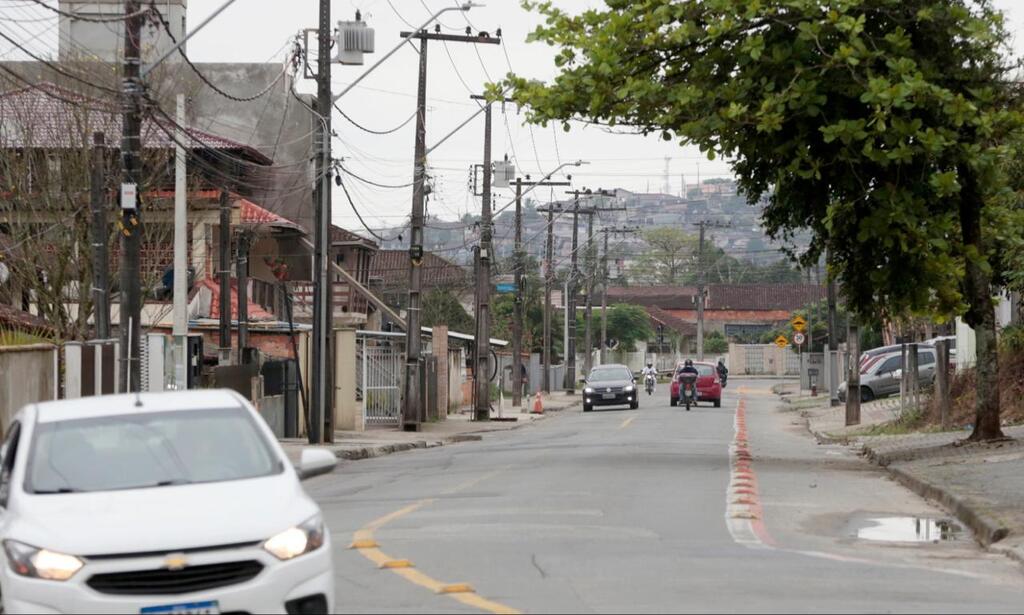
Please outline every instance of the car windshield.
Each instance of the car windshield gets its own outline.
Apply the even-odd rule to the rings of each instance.
[[[619,366],[610,367],[601,367],[593,369],[588,380],[592,382],[614,381],[631,380],[632,374],[627,367]]]
[[[25,488],[30,493],[42,494],[108,491],[237,480],[271,475],[283,471],[283,466],[245,408],[124,415],[43,423],[37,426],[30,455]]]

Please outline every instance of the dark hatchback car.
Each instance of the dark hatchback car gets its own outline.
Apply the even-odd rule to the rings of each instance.
[[[593,368],[585,382],[583,394],[584,399],[583,412],[588,412],[598,405],[627,405],[632,409],[637,409],[639,405],[634,376],[628,366],[617,364],[608,364]]]

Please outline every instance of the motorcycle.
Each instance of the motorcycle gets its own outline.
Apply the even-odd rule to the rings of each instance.
[[[649,374],[645,376],[645,389],[648,395],[653,394],[655,387],[655,378],[653,374]]]
[[[686,411],[689,411],[691,406],[696,404],[697,396],[696,383],[698,378],[698,374],[688,373],[682,373],[680,378],[682,394],[681,396],[685,405]]]

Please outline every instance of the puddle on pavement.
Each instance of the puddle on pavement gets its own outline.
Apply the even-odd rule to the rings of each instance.
[[[963,529],[956,523],[948,519],[941,519],[918,517],[874,517],[865,519],[855,526],[855,535],[858,539],[876,542],[917,543],[938,543],[958,540],[963,534]]]

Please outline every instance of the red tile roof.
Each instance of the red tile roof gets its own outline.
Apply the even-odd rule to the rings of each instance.
[[[409,272],[409,253],[404,250],[381,250],[375,253],[371,261],[369,277],[382,281],[385,288],[407,287]],[[464,285],[468,283],[469,279],[468,272],[463,268],[431,252],[427,252],[424,256],[422,267],[422,277],[424,287]]]
[[[670,313],[659,307],[653,306],[648,306],[645,309],[652,320],[665,326],[683,335],[691,336],[696,334],[697,330],[696,324],[689,322]]]
[[[298,230],[303,230],[299,225],[252,202],[243,198],[238,198],[237,202],[240,208],[240,218],[241,224],[250,225],[257,225]]]
[[[0,147],[54,149],[87,147],[92,145],[93,132],[104,131],[107,146],[118,148],[122,139],[120,109],[109,102],[90,98],[50,83],[41,83],[36,85],[0,93],[0,116],[5,120],[0,126]],[[186,143],[194,149],[233,150],[243,154],[247,160],[268,166],[272,161],[251,147],[198,129],[187,129]],[[175,145],[174,128],[169,121],[149,118],[143,121],[142,135],[143,147],[151,149],[172,149]]]
[[[205,287],[211,291],[211,300],[208,318],[219,319],[221,314],[220,305],[220,286],[219,281],[211,278],[205,278],[197,282],[197,287]],[[269,321],[276,320],[275,316],[250,301],[248,305],[248,317],[250,321]],[[238,318],[238,300],[237,279],[232,279],[230,288],[231,314],[232,321]]]
[[[808,304],[822,300],[826,297],[825,291],[821,286],[810,284],[714,284],[708,286],[706,309],[710,311],[791,311],[803,308]],[[666,310],[695,310],[693,299],[697,296],[697,288],[685,286],[652,286],[648,287],[613,287],[608,290],[609,301],[627,303]]]
[[[333,225],[331,226],[331,240],[332,244],[362,244],[372,248],[379,247],[377,243],[369,239],[346,229]]]

